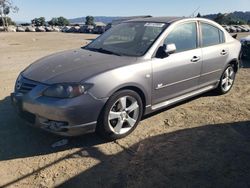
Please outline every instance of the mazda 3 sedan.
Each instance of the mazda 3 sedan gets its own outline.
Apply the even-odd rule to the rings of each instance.
[[[235,77],[239,67],[239,56],[241,48],[240,42],[231,37],[223,27],[212,21],[206,19],[194,18],[155,17],[126,21],[112,28],[86,46],[75,50],[65,51],[40,59],[22,71],[16,81],[15,90],[10,96],[20,115],[30,123],[37,127],[60,135],[71,136],[78,135],[95,131],[109,139],[119,139],[131,133],[137,126],[142,116],[200,94],[214,89],[220,94],[224,94],[230,91],[234,83]]]

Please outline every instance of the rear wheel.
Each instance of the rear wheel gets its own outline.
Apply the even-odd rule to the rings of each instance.
[[[132,132],[137,126],[140,120],[142,115],[143,109],[142,101],[140,97],[136,92],[129,90],[123,90],[116,93],[110,97],[105,106],[103,111],[100,116],[97,128],[97,132],[106,138],[110,140],[113,140],[125,137],[126,136]]]
[[[229,64],[231,65],[228,65],[224,72],[223,72],[219,85],[217,89],[217,92],[220,94],[225,94],[229,92],[232,88],[235,80],[235,75],[236,75],[233,65]]]

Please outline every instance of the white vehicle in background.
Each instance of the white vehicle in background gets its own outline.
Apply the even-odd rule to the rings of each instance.
[[[242,26],[250,31],[250,26],[248,25],[242,25]]]
[[[241,29],[242,32],[249,32],[249,30],[243,26],[239,25],[238,28]]]
[[[230,32],[230,26],[224,25],[221,26],[228,32]]]
[[[241,27],[240,29],[238,25],[233,25],[234,28],[236,28],[237,32],[242,32],[242,31]]]
[[[229,26],[230,32],[233,33],[238,32],[238,30],[233,26]]]

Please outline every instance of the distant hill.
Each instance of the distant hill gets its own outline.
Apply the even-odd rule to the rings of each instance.
[[[250,23],[250,11],[246,12],[235,12],[230,14],[233,18],[238,19],[240,19]]]
[[[120,19],[122,17],[111,17],[101,16],[97,16],[95,17],[94,18],[95,22],[102,22],[106,24],[110,23],[114,20]],[[84,18],[86,17],[81,17],[77,18],[69,19],[69,21],[71,24],[78,23],[84,23],[86,19]]]
[[[225,16],[232,19],[233,20],[243,21],[247,23],[250,23],[250,11],[244,12],[238,11],[234,11],[236,12],[225,14],[224,14]],[[207,15],[204,15],[203,17],[214,20],[219,15],[217,14],[211,14]]]
[[[250,24],[250,11],[245,12],[235,11],[236,12],[225,14],[223,14],[227,16],[234,20],[241,20],[247,23],[248,21]],[[102,22],[106,24],[110,23],[114,20],[117,20],[123,18],[121,17],[116,17],[100,16],[96,16],[95,18],[94,16],[95,22]],[[77,18],[69,19],[69,21],[71,24],[78,23],[84,23],[85,21],[85,17],[81,17]],[[209,15],[205,15],[201,16],[203,17],[214,20],[217,16],[219,14],[207,14]]]

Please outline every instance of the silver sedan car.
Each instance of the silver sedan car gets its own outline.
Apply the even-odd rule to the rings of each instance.
[[[19,74],[15,87],[15,91],[11,95],[12,101],[22,117],[35,126],[60,135],[71,136],[78,135],[95,131],[109,139],[119,139],[131,133],[137,126],[142,116],[211,90],[215,90],[218,94],[224,94],[230,91],[234,83],[235,77],[239,67],[239,56],[241,48],[240,42],[231,37],[223,27],[212,21],[199,18],[155,17],[126,21],[112,28],[86,46],[78,49],[57,53],[41,59],[32,64]]]

